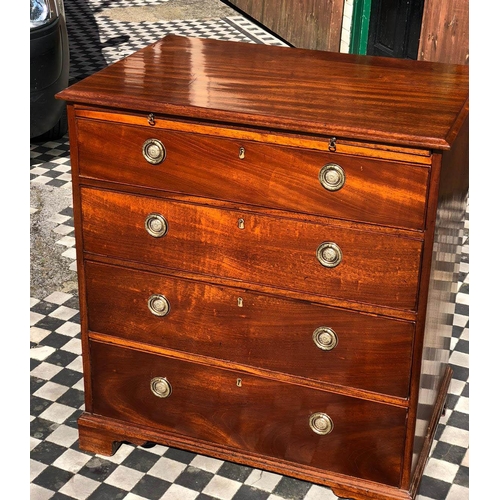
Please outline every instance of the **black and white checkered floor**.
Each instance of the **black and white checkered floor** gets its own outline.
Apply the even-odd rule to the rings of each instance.
[[[30,479],[31,500],[118,500],[204,500],[208,499],[229,500],[333,500],[337,497],[328,489],[286,477],[158,445],[145,449],[124,443],[113,457],[106,457],[83,452],[78,448],[77,419],[83,409],[83,392],[78,299],[75,291],[54,288],[47,296],[31,298],[31,401],[30,420],[31,424]],[[170,33],[188,36],[217,38],[251,43],[284,44],[279,40],[239,15],[220,19],[137,23],[115,21],[99,14],[101,2],[97,0],[73,0],[66,3],[71,47],[71,80],[76,81]],[[453,328],[451,362],[454,372],[445,414],[441,418],[432,451],[419,491],[418,500],[465,500],[469,498],[469,329],[468,214],[464,223],[463,249]],[[61,199],[71,200],[69,142],[67,136],[59,141],[31,144],[31,185],[43,185],[60,195]],[[56,249],[67,262],[68,270],[76,279],[72,208],[69,200],[66,206],[47,216],[47,221],[51,223]],[[112,7],[157,5],[161,0],[116,0]],[[39,209],[34,202],[30,212],[36,213]]]

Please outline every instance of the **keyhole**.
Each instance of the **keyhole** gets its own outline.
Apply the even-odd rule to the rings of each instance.
[[[240,229],[244,229],[245,227],[245,222],[243,218],[239,218],[241,219],[238,219],[238,228]]]
[[[239,159],[244,159],[245,157],[245,149],[244,147],[240,147],[239,150]]]
[[[241,387],[242,385],[242,380],[241,378],[237,378],[236,383],[237,387]]]

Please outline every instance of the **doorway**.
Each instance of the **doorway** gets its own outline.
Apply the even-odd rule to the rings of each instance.
[[[352,53],[410,59],[417,59],[418,55],[420,35],[425,0],[355,0],[354,5],[351,32],[350,52]]]

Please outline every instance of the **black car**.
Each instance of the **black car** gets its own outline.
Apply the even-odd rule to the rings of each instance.
[[[63,0],[30,0],[30,140],[51,140],[61,138],[67,131],[67,121],[65,103],[55,99],[54,95],[69,85],[69,46]]]

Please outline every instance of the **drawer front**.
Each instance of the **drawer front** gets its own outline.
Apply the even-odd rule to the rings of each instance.
[[[229,370],[225,370],[152,354],[94,342],[91,346],[92,356],[92,391],[93,413],[171,432],[228,447],[234,450],[260,454],[279,460],[286,460],[330,471],[399,486],[404,443],[406,411],[402,408],[314,390]],[[327,435],[319,435],[310,428],[310,417],[317,413],[326,413],[334,427]],[[328,430],[327,417],[316,419],[316,428]],[[170,392],[168,397],[155,396],[150,385],[163,396]]]
[[[425,204],[428,180],[428,168],[401,163],[265,144],[235,139],[228,139],[135,126],[129,126],[79,119],[78,125],[79,174],[88,177],[193,195],[351,220],[419,229],[424,227]],[[326,190],[320,183],[319,174],[323,167],[331,163],[341,165],[345,175],[345,185],[337,191]],[[165,148],[166,158],[159,164],[148,163],[143,154],[143,143],[153,138],[161,141]],[[240,158],[240,148],[244,148],[244,158]]]
[[[413,329],[412,323],[367,315],[249,292],[228,287],[217,286],[87,261],[85,267],[89,330],[150,344],[213,357],[326,382],[402,397],[408,397]],[[155,298],[167,307],[154,308]]]
[[[342,228],[238,211],[224,210],[203,206],[87,188],[81,188],[84,251],[150,264],[155,267],[162,267],[221,277],[344,299],[409,309],[415,309],[422,241],[372,232]],[[145,222],[151,214],[160,214],[168,231],[163,237],[152,236],[145,230]],[[342,258],[337,267],[324,267],[319,258],[329,264],[336,255],[334,249],[324,248],[324,242],[341,250]],[[147,225],[160,226],[158,216],[154,215],[155,221]]]

